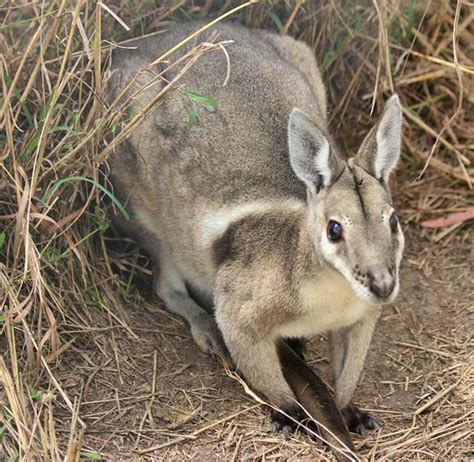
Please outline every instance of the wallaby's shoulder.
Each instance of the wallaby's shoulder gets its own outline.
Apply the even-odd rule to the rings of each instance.
[[[231,221],[222,233],[212,243],[213,256],[216,267],[236,261],[242,261],[244,266],[252,261],[258,264],[264,261],[268,261],[276,258],[279,262],[286,261],[286,266],[291,265],[297,253],[298,237],[301,231],[302,219],[304,212],[304,203],[293,200],[280,204],[268,205],[266,210],[262,208],[249,211],[238,219]]]

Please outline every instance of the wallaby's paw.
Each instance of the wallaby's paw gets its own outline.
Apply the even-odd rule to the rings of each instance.
[[[289,405],[287,406],[282,406],[282,410],[286,413],[284,414],[276,410],[272,410],[271,415],[271,424],[272,432],[275,433],[281,432],[287,441],[288,440],[297,427],[301,419],[301,415],[299,407],[295,405]]]
[[[220,332],[213,316],[204,313],[194,320],[190,327],[192,337],[199,348],[206,354],[217,353],[224,357],[226,356],[226,348]]]
[[[368,430],[375,430],[379,428],[380,424],[378,420],[374,417],[366,412],[361,410],[356,406],[352,404],[348,404],[342,411],[348,428],[351,432],[360,434],[362,436],[366,434]]]

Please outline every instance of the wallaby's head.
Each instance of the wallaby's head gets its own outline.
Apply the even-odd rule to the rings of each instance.
[[[381,118],[365,138],[356,156],[346,162],[339,155],[324,128],[319,128],[307,116],[297,109],[292,110],[289,123],[289,152],[291,165],[297,176],[306,184],[308,195],[308,212],[309,228],[316,255],[344,276],[358,296],[372,303],[390,303],[397,295],[399,284],[399,268],[404,246],[404,237],[391,201],[388,183],[390,173],[395,167],[400,156],[401,136],[401,106],[397,96],[393,96],[387,103]]]

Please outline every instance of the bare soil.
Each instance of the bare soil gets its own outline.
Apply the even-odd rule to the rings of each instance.
[[[100,452],[105,460],[238,460],[257,459],[302,460],[332,460],[330,453],[303,433],[295,433],[289,441],[270,432],[268,409],[248,396],[238,382],[227,375],[218,360],[206,356],[194,345],[184,321],[166,312],[157,298],[142,289],[140,302],[128,304],[122,301],[115,312],[121,313],[119,321],[111,320],[86,331],[67,325],[60,326],[63,334],[76,340],[62,356],[54,371],[70,397],[80,401],[80,417],[86,425],[83,447]],[[352,435],[361,457],[375,460],[474,458],[472,443],[472,343],[474,295],[472,227],[447,237],[445,245],[434,245],[413,228],[406,233],[408,246],[402,270],[402,289],[396,304],[386,307],[378,325],[355,401],[380,419],[382,429],[364,437]],[[310,341],[308,356],[310,363],[329,380],[326,340],[320,337]],[[70,412],[63,409],[64,439],[68,438]]]

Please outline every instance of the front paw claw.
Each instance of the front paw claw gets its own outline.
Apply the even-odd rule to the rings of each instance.
[[[280,422],[274,421],[273,421],[271,425],[272,433],[277,433],[281,432],[286,440],[289,440],[294,429],[291,425],[285,424],[281,424]]]
[[[274,409],[271,414],[271,424],[272,432],[275,433],[281,432],[286,440],[290,439],[291,435],[296,429],[301,419],[301,416],[298,408],[291,406],[287,407],[285,406],[281,408],[284,414]]]
[[[356,433],[362,436],[366,435],[368,430],[375,430],[379,428],[380,424],[378,420],[373,416],[364,411],[360,410],[356,405],[350,404],[342,410],[342,411],[346,421],[349,431]]]

